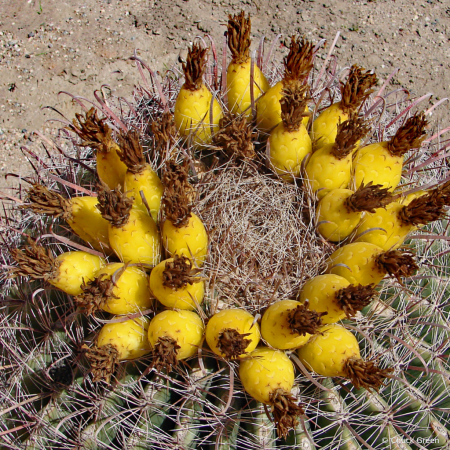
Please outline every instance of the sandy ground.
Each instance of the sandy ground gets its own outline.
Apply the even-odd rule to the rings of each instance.
[[[402,0],[355,1],[331,0],[242,1],[224,0],[159,0],[148,1],[82,0],[78,1],[32,0],[9,1],[0,0],[0,169],[0,188],[11,182],[3,177],[10,171],[26,175],[28,168],[21,146],[37,152],[42,151],[41,144],[32,132],[40,129],[51,135],[61,123],[47,121],[59,116],[54,110],[42,107],[49,106],[60,111],[70,119],[79,110],[68,95],[57,93],[65,91],[94,100],[93,92],[104,84],[108,84],[115,94],[130,98],[133,86],[140,81],[135,65],[129,58],[135,52],[155,70],[163,71],[175,65],[179,54],[184,55],[188,46],[196,36],[210,34],[221,48],[228,14],[239,12],[241,8],[251,13],[253,24],[254,49],[263,34],[269,44],[280,33],[287,37],[294,33],[304,34],[315,43],[324,37],[330,44],[337,32],[341,32],[335,53],[341,66],[354,63],[375,71],[382,81],[396,68],[401,68],[393,80],[394,88],[402,86],[415,95],[432,92],[431,104],[450,95],[450,2],[435,0],[418,1]],[[444,126],[450,122],[449,102],[443,102],[434,117]],[[286,50],[277,44],[276,57],[280,61]]]

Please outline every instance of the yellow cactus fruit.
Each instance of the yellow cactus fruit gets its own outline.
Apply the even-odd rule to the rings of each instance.
[[[352,154],[357,147],[357,143],[362,137],[366,135],[369,129],[363,119],[354,114],[347,120],[338,124],[335,142],[326,144],[312,154],[306,166],[306,178],[305,182],[313,192],[316,192],[320,199],[327,194],[330,190],[335,189],[347,188],[351,180]]]
[[[150,275],[149,285],[154,297],[162,303],[165,307],[187,310],[192,310],[197,309],[203,300],[205,291],[203,278],[198,276],[199,269],[194,268],[192,261],[188,257],[175,255],[175,257],[163,261],[153,268]]]
[[[97,172],[100,179],[105,184],[111,189],[118,187],[123,187],[124,179],[127,168],[125,164],[121,161],[117,153],[119,148],[112,138],[112,130],[106,123],[106,118],[98,119],[95,108],[91,108],[86,114],[84,118],[81,114],[76,114],[76,120],[74,119],[70,127],[83,141],[78,145],[93,148],[97,151]]]
[[[246,356],[256,348],[260,340],[260,331],[259,326],[254,317],[247,311],[240,309],[225,309],[213,315],[208,322],[205,333],[206,340],[210,348],[214,353],[227,360],[241,358]]]
[[[303,303],[308,302],[310,309],[319,313],[328,313],[322,317],[322,324],[334,323],[346,318],[352,318],[359,311],[369,304],[376,293],[373,285],[364,286],[360,285],[355,286],[350,284],[348,280],[340,276],[332,274],[326,274],[317,276],[306,282],[301,291],[299,299]]]
[[[321,316],[325,314],[318,314],[314,311],[308,308],[308,304],[304,305],[297,301],[293,300],[281,300],[271,305],[265,312],[262,318],[261,325],[261,332],[262,336],[267,343],[274,348],[284,350],[297,348],[305,344],[321,324]]]
[[[190,135],[194,136],[194,143],[200,145],[207,145],[211,143],[211,137],[218,129],[218,124],[222,116],[222,111],[218,102],[203,82],[203,75],[206,69],[206,60],[207,48],[201,48],[198,44],[194,43],[188,52],[187,61],[182,66],[185,77],[185,82],[181,88],[176,100],[174,110],[175,127],[181,136],[186,137]]]
[[[113,253],[109,243],[108,230],[108,221],[103,218],[97,207],[98,198],[89,196],[74,197],[66,199],[56,192],[50,190],[44,186],[36,183],[27,191],[28,203],[21,207],[29,209],[36,213],[63,218],[77,235],[97,250],[108,254]]]
[[[121,322],[109,323],[103,326],[99,333],[95,344],[90,348],[85,345],[83,347],[86,351],[86,356],[90,364],[94,382],[103,380],[109,383],[116,366],[120,361],[136,359],[150,353],[151,349],[147,337],[149,323],[149,319],[145,317],[139,317]]]
[[[427,193],[412,200],[406,205],[399,203],[392,203],[384,209],[379,209],[372,215],[367,217],[358,228],[358,234],[355,241],[360,242],[367,242],[375,244],[387,251],[388,250],[395,249],[402,245],[408,234],[420,227],[434,221],[444,218],[446,213],[445,208],[449,203],[450,181]]]
[[[169,163],[163,178],[163,182],[165,189],[163,200],[163,208],[165,220],[162,226],[162,242],[165,249],[171,257],[184,255],[192,260],[194,265],[201,266],[205,261],[208,251],[208,236],[205,228],[200,218],[195,214],[191,212],[193,206],[194,194],[195,191],[188,181],[187,162],[183,165],[178,165],[173,162]]]
[[[247,118],[251,118],[252,114],[252,90],[253,92],[253,101],[255,101],[265,92],[271,87],[259,67],[255,63],[253,67],[253,84],[251,84],[251,67],[252,65],[249,51],[251,42],[250,36],[251,26],[250,15],[245,19],[245,14],[242,10],[241,13],[233,16],[229,15],[228,26],[228,46],[231,53],[232,59],[227,69],[227,83],[228,109],[234,114],[239,114],[243,113]]]
[[[342,377],[349,378],[357,389],[361,387],[368,389],[378,390],[385,379],[393,369],[382,369],[376,366],[374,362],[361,360],[358,342],[354,335],[343,327],[337,324],[329,324],[321,327],[316,335],[304,346],[298,349],[298,355],[303,364],[308,368],[323,376],[330,377]]]
[[[381,208],[392,201],[392,196],[387,189],[381,189],[380,185],[373,186],[371,183],[367,186],[361,185],[359,189],[355,192],[347,189],[336,189],[332,190],[321,199],[316,208],[316,213],[318,220],[318,232],[326,239],[333,242],[338,242],[343,240],[350,236],[360,223],[365,211],[374,214],[377,208]]]
[[[240,364],[239,375],[245,391],[257,401],[270,405],[279,436],[286,437],[290,429],[295,427],[298,423],[297,416],[305,413],[299,404],[294,403],[295,398],[290,393],[294,385],[294,381],[295,377],[293,364],[284,352],[263,347],[259,347],[250,354]]]
[[[282,121],[280,101],[282,97],[282,91],[288,87],[301,86],[306,82],[309,74],[313,66],[314,52],[314,48],[313,43],[303,38],[301,39],[292,36],[289,48],[289,53],[284,59],[284,75],[283,79],[270,88],[256,103],[257,120],[257,128],[263,132],[269,132]],[[304,115],[302,122],[306,128],[309,120],[309,115]],[[305,104],[305,112],[309,111]]]
[[[138,267],[130,266],[120,263],[112,263],[99,270],[93,280],[83,283],[82,287],[83,293],[75,297],[75,302],[83,309],[86,314],[92,314],[98,310],[102,310],[116,315],[128,314],[146,310],[152,306],[153,302],[148,284],[148,277],[146,273]]]
[[[201,219],[196,214],[192,213],[190,217],[184,226],[177,226],[169,219],[164,222],[162,229],[162,234],[163,244],[166,250],[171,256],[178,255],[183,255],[194,260],[198,266],[203,265],[208,253],[208,235]]]
[[[79,295],[82,291],[82,284],[95,278],[96,272],[105,265],[105,260],[98,256],[82,251],[72,251],[60,254],[55,259],[49,250],[37,245],[31,238],[27,238],[29,246],[22,249],[12,249],[11,253],[18,266],[11,269],[11,276],[24,276],[34,280],[41,279],[48,282],[52,285],[71,295]]]
[[[400,212],[404,206],[395,202],[389,205],[384,209],[380,207],[374,214],[366,216],[357,229],[357,235],[354,240],[356,242],[366,242],[374,244],[386,251],[398,248],[403,242],[409,233],[417,228],[403,224],[398,217]]]
[[[355,285],[360,284],[364,286],[372,284],[375,286],[384,278],[386,274],[392,275],[397,278],[410,276],[419,268],[414,261],[412,253],[402,252],[395,250],[384,252],[382,248],[370,243],[356,242],[344,246],[338,249],[331,255],[327,261],[327,272],[341,276],[347,279],[351,284]]]
[[[281,114],[282,120],[270,134],[268,143],[269,147],[269,159],[271,168],[286,181],[293,182],[294,178],[300,176],[302,162],[306,155],[312,151],[312,147],[311,140],[305,127],[302,122],[305,112],[307,98],[305,96],[306,87],[298,85],[284,87],[281,102]]]
[[[347,81],[342,89],[342,99],[340,102],[333,104],[324,110],[314,121],[312,125],[312,132],[311,137],[315,147],[317,149],[325,145],[334,143],[338,132],[338,124],[349,119],[352,114],[355,113],[373,91],[373,87],[377,84],[378,81],[375,74],[371,74],[370,71],[363,72],[363,69],[354,64],[350,70],[349,76]]]
[[[139,141],[139,133],[136,131],[129,131],[118,136],[119,143],[121,149],[118,153],[121,160],[125,163],[128,168],[124,178],[124,191],[127,196],[134,199],[133,207],[141,210],[146,213],[150,213],[154,221],[157,222],[163,193],[164,189],[161,181],[156,173],[148,163],[146,163],[142,147]],[[146,205],[142,199],[141,192],[145,199]]]
[[[400,127],[390,141],[386,142],[374,143],[359,149],[356,154],[354,162],[354,176],[356,187],[371,182],[382,185],[382,187],[394,190],[400,182],[403,165],[403,159],[405,154],[412,149],[419,148],[426,135],[425,129],[428,124],[423,112],[415,115],[406,120],[404,124]]]
[[[109,227],[109,240],[112,248],[121,261],[125,263],[147,264],[153,266],[160,262],[161,246],[158,228],[155,222],[151,216],[139,209],[132,208],[133,200],[118,190],[110,190],[104,185],[99,188],[99,208],[103,216],[110,222]]]
[[[148,338],[152,347],[155,367],[159,370],[163,368],[171,369],[171,367],[177,365],[178,361],[188,358],[196,354],[203,338],[204,330],[204,326],[200,317],[195,313],[191,311],[181,310],[177,311],[171,310],[166,310],[156,315],[151,321],[148,331]]]

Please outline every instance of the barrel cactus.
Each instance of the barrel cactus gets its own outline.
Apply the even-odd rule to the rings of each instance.
[[[297,347],[327,334],[326,325],[319,325],[327,310],[318,313],[307,309],[316,301],[301,295],[306,282],[339,269],[335,277],[359,264],[355,261],[332,264],[334,252],[359,239],[358,229],[341,241],[322,237],[316,207],[324,194],[307,180],[308,157],[298,150],[285,152],[303,158],[273,168],[270,156],[270,130],[258,128],[256,107],[260,94],[269,87],[255,82],[264,78],[272,86],[285,79],[267,105],[275,104],[285,129],[304,129],[310,133],[313,153],[319,151],[320,139],[314,139],[314,120],[332,103],[360,105],[333,118],[330,152],[344,151],[348,164],[357,159],[357,146],[389,141],[421,105],[422,98],[410,99],[400,90],[388,91],[388,83],[375,88],[375,75],[356,67],[338,72],[330,51],[322,64],[315,56],[324,49],[293,37],[283,69],[260,51],[249,56],[250,21],[243,13],[229,18],[229,48],[244,57],[246,62],[232,61],[245,75],[229,74],[218,64],[216,48],[209,52],[199,40],[183,66],[184,78],[170,71],[160,78],[140,59],[134,57],[143,81],[130,99],[100,99],[92,110],[79,98],[83,110],[48,148],[48,158],[32,160],[35,174],[22,180],[20,187],[3,194],[4,204],[1,221],[1,346],[0,447],[18,449],[327,449],[385,449],[448,448],[450,431],[449,304],[448,222],[444,210],[449,203],[446,143],[439,132],[425,131],[406,152],[400,184],[392,192],[392,201],[408,204],[436,188],[440,195],[429,198],[441,209],[438,218],[408,235],[400,250],[415,255],[413,264],[390,253],[382,260],[388,274],[379,285],[370,285],[370,296],[352,302],[352,289],[341,296],[340,324],[357,339],[361,360],[368,361],[374,383],[359,377],[360,364],[353,371],[325,376],[311,366]],[[263,337],[252,357],[254,335],[268,307],[284,299],[298,305],[285,314],[293,332],[307,337],[299,344],[276,351]],[[204,328],[216,313],[237,308],[251,318],[214,322],[214,345],[205,343]],[[243,111],[228,102],[226,79],[250,91]],[[159,302],[149,280],[156,265],[162,291],[172,290],[170,307]],[[345,135],[345,120],[355,114],[367,129],[352,140]],[[178,130],[172,114],[181,88],[183,93],[183,127]],[[80,197],[97,198],[96,208],[74,211]],[[199,87],[209,93],[199,116],[194,100]],[[131,310],[112,316],[110,305],[132,303]],[[76,261],[67,268],[61,260],[67,252],[76,252]],[[61,272],[71,283],[71,292],[55,282]],[[183,291],[183,305],[178,310],[175,292]],[[350,73],[356,84],[340,83]],[[356,190],[354,181],[338,187]],[[265,396],[264,389],[272,383],[276,386]],[[281,366],[288,371],[277,379]],[[342,281],[344,289],[353,281]]]

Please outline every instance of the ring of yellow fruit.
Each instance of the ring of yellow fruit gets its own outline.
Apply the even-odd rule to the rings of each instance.
[[[206,340],[211,350],[220,357],[227,359],[234,359],[244,357],[256,348],[260,340],[260,329],[258,324],[252,315],[247,311],[240,309],[227,309],[214,314],[207,323],[205,334]]]

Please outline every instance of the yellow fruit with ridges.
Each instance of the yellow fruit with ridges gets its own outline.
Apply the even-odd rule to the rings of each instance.
[[[151,307],[153,302],[148,284],[148,276],[144,271],[134,266],[126,266],[122,263],[111,263],[106,266],[97,272],[96,277],[101,280],[110,280],[114,274],[113,287],[107,301],[100,308],[109,313],[119,315],[132,313],[145,310]]]
[[[127,172],[124,181],[124,190],[127,196],[134,198],[134,207],[139,209],[146,213],[148,212],[146,207],[143,202],[140,193],[142,191],[151,213],[153,220],[157,222],[163,194],[164,188],[161,181],[155,171],[148,165],[141,172],[137,173]]]
[[[358,212],[349,211],[343,202],[355,193],[348,189],[333,189],[323,196],[318,205],[316,211],[318,223],[318,232],[326,239],[333,242],[338,242],[346,238],[355,230],[361,219],[362,213]]]
[[[208,322],[205,333],[206,340],[211,350],[216,354],[222,357],[228,357],[225,353],[221,351],[220,339],[224,330],[229,329],[235,330],[240,334],[249,334],[243,338],[250,341],[243,352],[237,357],[245,357],[256,348],[260,340],[260,330],[258,324],[250,313],[241,309],[227,309],[213,315]]]
[[[367,184],[371,182],[382,185],[383,188],[389,188],[391,191],[395,189],[401,180],[401,174],[403,166],[403,156],[395,156],[389,153],[387,141],[368,145],[357,150],[353,164],[354,178],[357,189],[362,183]]]
[[[263,403],[270,404],[271,394],[278,389],[290,392],[294,384],[295,377],[293,364],[284,352],[267,348],[261,347],[253,351],[246,359],[241,361],[239,370],[240,378],[245,390],[255,399]]]
[[[86,282],[95,278],[96,274],[105,264],[105,260],[98,256],[82,251],[72,251],[58,255],[55,259],[55,264],[58,269],[57,275],[48,280],[52,285],[71,295],[79,295],[82,291],[81,285]]]
[[[111,245],[115,252],[122,262],[127,263],[139,263],[153,265],[158,264],[160,259],[160,241],[158,229],[156,224],[152,217],[138,209],[132,208],[129,212],[129,218],[126,224],[120,227],[109,225],[109,238]]]
[[[315,277],[306,282],[301,291],[299,299],[302,303],[309,302],[309,309],[319,312],[327,312],[327,314],[321,317],[323,325],[324,324],[334,323],[347,317],[346,314],[337,303],[335,297],[336,292],[350,285],[349,281],[342,277],[334,274],[323,274]]]
[[[337,128],[339,121],[343,122],[349,119],[349,115],[342,110],[340,101],[331,105],[323,111],[321,113],[313,122],[312,127],[311,138],[316,149],[318,149],[328,144],[333,144],[335,141],[337,133]]]
[[[277,174],[281,176],[286,181],[293,181],[293,178],[300,175],[302,162],[306,155],[312,151],[312,147],[311,140],[304,125],[302,123],[298,131],[288,131],[281,121],[272,132],[269,138],[270,155],[269,156],[271,166]]]
[[[233,114],[240,114],[244,113],[246,117],[251,117],[252,112],[251,107],[251,85],[250,80],[251,62],[250,57],[247,61],[240,63],[230,63],[227,70],[227,86],[228,106]],[[255,102],[263,93],[269,90],[270,86],[266,78],[260,69],[254,64],[254,76],[253,93]]]
[[[358,342],[356,338],[352,333],[341,326],[336,324],[331,324],[322,326],[317,334],[304,346],[298,349],[298,355],[300,359],[307,368],[314,371],[320,375],[328,377],[343,376],[347,376],[344,370],[344,365],[347,360],[352,357],[360,359],[360,352]]]
[[[156,315],[151,321],[148,331],[148,338],[152,347],[156,345],[160,337],[168,337],[173,339],[180,347],[176,353],[177,360],[183,360],[196,354],[203,338],[204,326],[200,317],[195,312],[183,310],[179,311],[168,310]]]
[[[108,222],[102,216],[97,207],[98,201],[96,197],[85,196],[70,198],[71,212],[71,217],[67,217],[67,222],[75,233],[84,240],[89,243],[97,250],[109,253],[111,251],[108,234]]]
[[[374,244],[386,251],[400,247],[410,232],[414,231],[417,227],[402,224],[398,217],[398,213],[405,205],[398,203],[392,203],[383,208],[378,208],[374,214],[365,216],[362,222],[357,229],[357,236],[354,242],[365,242]]]
[[[121,161],[117,152],[119,148],[114,142],[106,153],[98,151],[96,158],[97,164],[96,166],[99,177],[111,190],[124,185],[124,180],[127,170],[127,166]]]
[[[147,332],[149,325],[149,320],[145,317],[140,317],[121,322],[105,324],[100,331],[97,340],[97,347],[100,348],[109,344],[115,347],[119,351],[118,359],[121,360],[135,359],[147,354],[151,351],[147,336]]]
[[[261,332],[262,336],[268,343],[271,346],[278,349],[284,350],[297,348],[305,344],[312,335],[308,333],[301,335],[297,332],[293,332],[289,326],[288,317],[289,313],[302,303],[294,300],[281,300],[271,305],[265,312],[262,318],[261,325]]]
[[[218,102],[212,95],[206,86],[203,83],[200,88],[196,90],[191,90],[182,88],[178,94],[174,109],[174,115],[175,125],[180,135],[186,137],[193,133],[194,136],[194,143],[200,145],[206,145],[211,143],[212,135],[219,130],[218,124],[223,115],[222,110]],[[210,117],[211,110],[211,101],[212,103],[212,122]]]
[[[348,280],[352,284],[358,284],[367,285],[372,284],[377,285],[384,277],[387,273],[381,272],[375,261],[375,257],[383,253],[383,249],[374,244],[368,243],[356,242],[344,246],[336,250],[329,258],[327,262],[327,272],[341,276]]]
[[[306,178],[305,182],[309,185],[313,192],[317,192],[319,198],[324,197],[330,190],[346,188],[350,184],[351,178],[351,173],[352,155],[350,154],[341,159],[337,159],[331,155],[334,144],[326,144],[312,154],[306,166]]]
[[[196,214],[192,213],[186,226],[180,227],[175,227],[169,219],[165,221],[162,228],[162,238],[163,244],[166,250],[171,256],[178,255],[183,255],[194,260],[197,265],[203,265],[208,253],[208,236],[205,228],[200,218]]]
[[[280,101],[282,97],[282,92],[284,85],[283,81],[280,81],[268,89],[264,95],[258,99],[256,103],[257,121],[257,128],[263,132],[268,132],[281,122],[281,108]],[[305,127],[307,126],[309,120],[309,116],[305,116],[302,122]],[[306,107],[306,112],[309,110]]]
[[[196,310],[203,300],[205,291],[204,288],[204,281],[198,281],[180,288],[176,289],[163,285],[163,273],[166,268],[166,263],[175,261],[171,258],[163,261],[153,268],[150,275],[149,283],[151,291],[158,301],[159,301],[165,306],[171,308],[187,310]]]

